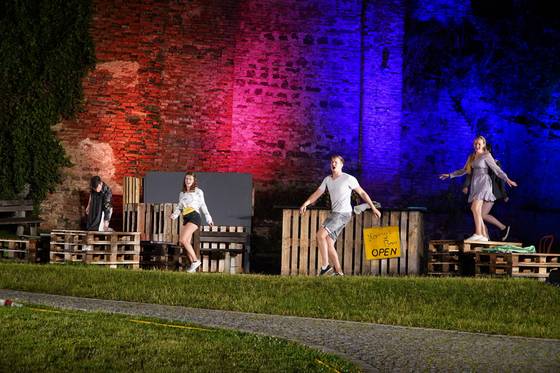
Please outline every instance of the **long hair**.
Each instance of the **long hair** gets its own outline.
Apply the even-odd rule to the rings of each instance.
[[[193,192],[196,190],[197,186],[197,179],[196,175],[192,172],[186,172],[185,176],[183,178],[182,187],[182,191],[185,192]],[[188,189],[185,181],[186,176],[192,176],[194,179],[194,181],[190,190]]]
[[[466,163],[464,167],[468,175],[472,173],[472,163],[474,162],[476,155],[476,151],[473,151],[469,156]],[[484,153],[488,152],[486,138],[480,135],[473,140],[473,144],[478,140],[482,140],[483,144]]]

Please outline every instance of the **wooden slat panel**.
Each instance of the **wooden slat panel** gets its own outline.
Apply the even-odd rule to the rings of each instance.
[[[391,258],[393,259],[389,259],[389,274],[398,274],[399,262],[399,258]],[[391,226],[395,226],[399,227],[401,215],[399,211],[391,211],[390,224]],[[402,246],[401,248],[401,257],[402,255]]]
[[[308,275],[315,275],[319,272],[317,272],[318,252],[316,235],[318,228],[318,210],[312,210],[309,212],[310,218],[310,222],[309,226],[310,234],[310,242],[309,246],[310,250],[309,259],[309,270]]]
[[[310,217],[310,213],[308,212],[301,217],[300,238],[300,245],[299,254],[300,252],[299,261],[299,266],[298,273],[307,275],[309,272],[309,233]]]
[[[290,274],[294,275],[298,273],[298,259],[300,239],[299,232],[299,214],[295,210],[292,216],[292,230],[291,255],[291,259]]]
[[[408,241],[409,250],[408,251],[408,274],[419,274],[419,270],[420,268],[419,264],[420,258],[419,251],[421,250],[419,242],[419,212],[415,211],[411,211],[409,214]]]
[[[399,225],[399,232],[401,244],[401,256],[399,262],[399,274],[407,274],[407,260],[409,248],[408,247],[408,236],[407,232],[408,224],[408,211],[401,211],[400,213],[401,215]]]
[[[292,213],[294,210],[283,209],[282,234],[282,244],[281,267],[281,275],[290,275],[291,245],[292,242],[291,237],[291,229]]]
[[[344,236],[343,251],[344,255],[343,264],[343,272],[346,274],[353,274],[353,257],[354,249],[353,251],[354,233],[354,219],[353,217],[344,229]]]
[[[364,215],[363,213],[359,215],[354,215],[354,222],[355,220],[354,229],[354,235],[355,239],[353,244],[354,264],[354,269],[353,274],[362,274],[363,272],[362,262],[363,258],[362,238],[363,234],[363,219]]]

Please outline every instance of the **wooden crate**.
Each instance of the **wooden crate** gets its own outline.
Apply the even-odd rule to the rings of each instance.
[[[36,263],[37,240],[22,240],[4,239],[0,239],[0,251],[2,259],[13,259],[21,261],[27,261],[31,263]]]
[[[511,275],[511,260],[512,254],[498,253],[493,253],[475,252],[475,276],[495,276],[502,277]]]
[[[86,264],[105,265],[109,266],[113,268],[120,267],[124,267],[139,268],[140,260],[140,234],[137,232],[106,232],[90,231],[68,230],[54,230],[51,232],[50,253],[50,258],[52,263],[77,262],[81,262]]]
[[[378,220],[369,209],[360,215],[354,215],[337,240],[335,245],[344,274],[378,275],[395,274],[419,274],[422,269],[421,264],[423,253],[423,212],[413,210],[384,210],[382,212],[382,218]],[[316,275],[320,266],[316,234],[321,224],[329,214],[329,210],[310,209],[301,217],[298,209],[283,209],[281,274],[286,275]],[[401,257],[397,258],[378,260],[366,260],[363,245],[363,228],[373,226],[398,226],[400,231],[401,249]]]
[[[448,276],[459,275],[461,272],[460,251],[462,247],[462,241],[446,240],[432,240],[428,242],[427,263],[427,274],[433,276]]]
[[[556,268],[560,268],[560,254],[544,254],[536,253],[534,254],[512,254],[511,263],[511,273],[512,277],[519,277],[536,278],[544,282],[548,278],[550,271]]]
[[[171,244],[154,243],[143,241],[141,245],[141,269],[157,269],[178,270],[185,267],[187,261],[182,249],[179,245]]]

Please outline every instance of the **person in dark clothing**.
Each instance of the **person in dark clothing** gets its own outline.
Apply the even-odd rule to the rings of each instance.
[[[112,215],[113,208],[112,207],[112,192],[109,186],[104,183],[98,175],[91,178],[90,183],[91,190],[89,200],[86,209],[87,220],[86,221],[86,229],[92,231],[107,231],[111,230],[109,227],[109,222]]]
[[[505,182],[501,179],[489,168],[488,173],[490,177],[492,185],[492,192],[497,200],[488,203],[482,207],[482,216],[484,221],[493,225],[500,229],[501,233],[501,240],[505,241],[509,235],[510,231],[510,225],[505,225],[492,215],[491,216],[490,212],[495,202],[502,200],[506,203],[509,199],[506,189]],[[471,182],[471,175],[468,174],[463,185],[463,193],[468,194],[468,190]],[[489,237],[487,227],[484,225],[483,229],[486,237]],[[491,145],[487,143],[486,146],[488,152],[492,153]],[[501,167],[500,161],[496,160],[496,164]]]

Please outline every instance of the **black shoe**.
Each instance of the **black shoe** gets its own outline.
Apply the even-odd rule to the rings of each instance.
[[[321,268],[319,275],[320,276],[322,276],[332,271],[333,269],[331,265],[326,265],[328,266],[324,269]]]
[[[505,233],[502,238],[502,241],[504,241],[508,238],[510,231],[510,227],[509,225],[505,228],[504,229]]]

